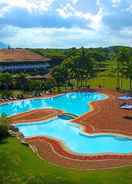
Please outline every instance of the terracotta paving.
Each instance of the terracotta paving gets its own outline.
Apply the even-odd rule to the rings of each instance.
[[[131,120],[125,117],[132,117],[132,111],[130,110],[125,110],[120,108],[120,105],[127,101],[119,100],[118,98],[121,94],[115,91],[105,90],[99,90],[102,92],[108,95],[109,95],[109,99],[97,102],[92,103],[94,110],[79,118],[74,121],[84,125],[85,126],[85,130],[89,132],[89,127],[94,127],[92,132],[91,133],[105,132],[109,133],[119,133],[127,135],[132,136],[132,120]]]
[[[121,94],[115,91],[100,89],[98,90],[101,92],[106,94],[110,97],[106,100],[95,102],[91,104],[93,107],[93,111],[89,112],[73,121],[77,123],[82,124],[86,132],[91,133],[109,133],[122,134],[132,136],[132,120],[126,118],[126,116],[132,116],[132,111],[120,109],[120,105],[124,102],[117,99]],[[47,160],[55,164],[60,165],[67,167],[81,169],[99,169],[118,167],[128,165],[132,165],[132,155],[107,155],[85,156],[81,156],[73,154],[68,151],[64,149],[63,145],[58,142],[54,140],[49,139],[45,137],[38,137],[34,138],[26,139],[31,145],[37,149],[37,151],[42,158]],[[31,121],[34,119],[41,119],[45,118],[45,113],[49,116],[49,112],[43,112],[46,110],[38,111],[36,112],[31,112],[31,114],[25,114],[24,117],[14,117],[14,122],[20,122],[27,120]],[[58,113],[63,113],[59,111]]]
[[[12,123],[23,123],[27,122],[28,124],[28,122],[39,121],[45,120],[56,116],[62,114],[63,112],[59,110],[45,109],[41,109],[39,110],[35,110],[28,112],[13,116],[10,118]]]

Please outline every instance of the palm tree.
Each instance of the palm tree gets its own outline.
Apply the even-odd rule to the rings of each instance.
[[[125,63],[124,64],[124,72],[125,78],[126,76],[129,80],[130,81],[129,84],[130,89],[132,89],[132,58],[131,54],[129,55],[128,56],[128,57]]]
[[[117,64],[116,68],[117,80],[117,89],[120,89],[120,56],[118,56],[116,60]]]
[[[61,66],[57,66],[53,69],[51,74],[52,76],[56,82],[57,89],[59,90],[59,87],[64,84],[67,78],[67,74],[65,69],[63,65],[59,65]]]
[[[93,60],[90,54],[86,53],[85,49],[82,47],[81,49],[80,64],[80,70],[79,68],[80,72],[81,82],[81,87],[83,87],[83,81],[90,78],[94,75],[95,75],[94,65],[93,64]]]

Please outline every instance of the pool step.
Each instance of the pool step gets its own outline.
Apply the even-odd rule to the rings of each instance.
[[[75,118],[80,117],[76,115],[71,113],[64,113],[63,115],[69,116],[73,118]]]

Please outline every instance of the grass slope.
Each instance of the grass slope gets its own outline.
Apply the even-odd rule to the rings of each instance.
[[[132,180],[132,167],[121,168],[119,169],[96,171],[81,171],[69,169],[61,168],[63,167],[53,165],[44,160],[40,160],[27,146],[22,145],[19,141],[14,138],[8,138],[5,142],[1,143],[0,144],[0,184],[118,184],[130,184]]]

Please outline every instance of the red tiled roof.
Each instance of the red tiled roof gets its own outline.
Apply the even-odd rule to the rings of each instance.
[[[40,55],[32,52],[28,50],[24,49],[1,49],[0,52],[0,62],[14,62],[18,61],[16,62],[20,61],[18,62],[25,61],[49,61],[50,59],[46,57]]]

